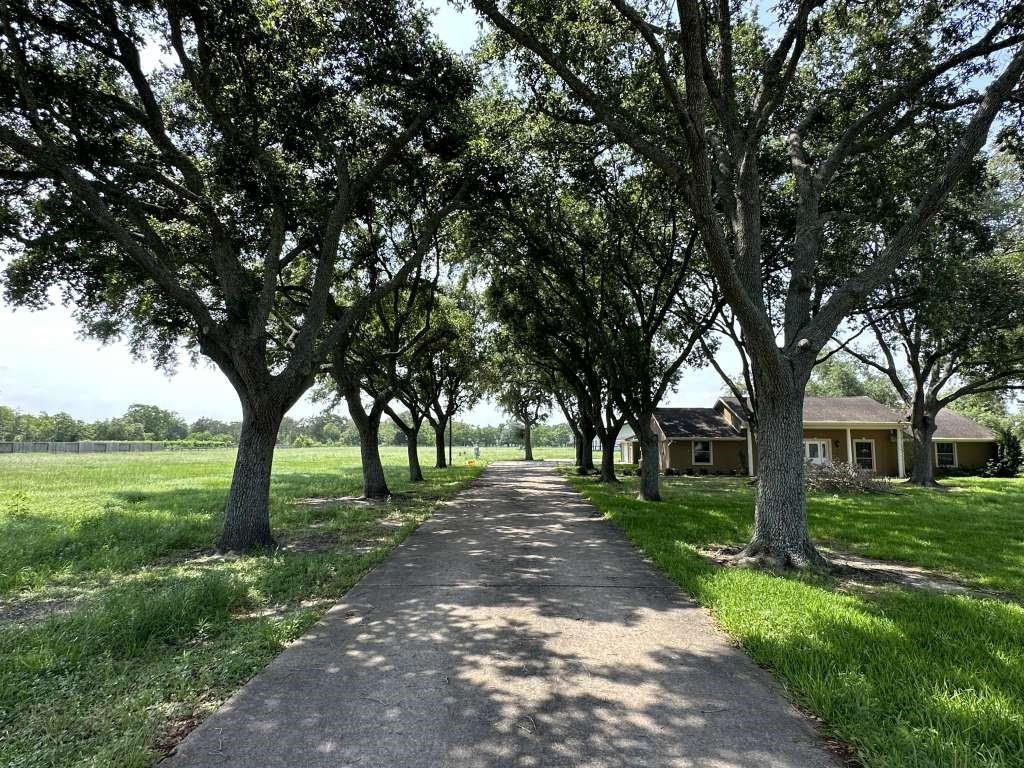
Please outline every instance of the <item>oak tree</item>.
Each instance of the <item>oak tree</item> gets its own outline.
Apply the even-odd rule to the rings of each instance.
[[[7,295],[17,303],[42,304],[50,286],[60,285],[87,332],[104,340],[126,334],[134,351],[171,366],[180,344],[213,360],[239,394],[243,425],[218,549],[240,551],[273,544],[268,513],[269,484],[275,441],[282,419],[344,337],[358,324],[376,296],[336,290],[366,273],[350,231],[353,219],[383,193],[379,182],[392,167],[425,165],[448,149],[451,118],[473,87],[473,74],[431,34],[429,16],[414,4],[358,0],[344,4],[290,0],[278,3],[127,0],[9,0],[0,6],[0,223],[4,245],[12,254]],[[415,264],[395,272],[403,280]]]
[[[986,142],[996,117],[1019,96],[1024,65],[1024,10],[1018,0],[930,0],[909,4],[895,1],[794,0],[766,10],[761,3],[729,2],[600,0],[590,4],[528,0],[471,0],[472,5],[507,39],[510,64],[543,108],[567,121],[602,124],[641,161],[659,169],[669,179],[693,222],[721,291],[734,313],[752,362],[751,377],[756,393],[760,469],[752,536],[741,557],[795,566],[824,564],[808,533],[803,479],[802,412],[804,389],[818,356],[842,322],[901,264]],[[912,195],[902,202],[898,222],[886,230],[882,250],[833,265],[832,218],[843,211],[844,197],[832,193],[845,178],[870,186],[875,171],[870,160],[881,146],[901,142],[908,131],[928,131],[938,116],[957,121],[944,161],[920,174]],[[792,236],[778,242],[764,236],[778,223],[773,216],[790,220]],[[765,208],[772,191],[784,191],[788,205],[775,211]],[[865,214],[864,226],[875,224],[875,214]],[[788,163],[761,162],[782,155]]]

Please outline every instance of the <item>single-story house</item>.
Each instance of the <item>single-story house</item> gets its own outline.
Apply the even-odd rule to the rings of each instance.
[[[849,397],[806,397],[804,403],[804,455],[808,462],[853,462],[881,476],[905,477],[910,464],[912,447],[906,419],[868,396]],[[662,471],[672,470],[683,473],[754,475],[757,469],[756,449],[739,401],[733,397],[722,397],[710,408],[658,408],[652,423],[659,436],[659,463]],[[978,469],[996,455],[996,437],[990,430],[958,413],[943,409],[939,415],[934,443],[935,465],[938,469]],[[639,445],[636,436],[623,440],[622,457],[623,463],[638,463]]]

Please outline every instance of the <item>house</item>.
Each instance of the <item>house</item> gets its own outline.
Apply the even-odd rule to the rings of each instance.
[[[633,436],[633,431],[628,425],[624,424],[621,427],[614,444],[614,450],[622,455],[622,447],[625,441]],[[600,453],[603,447],[599,437],[595,437],[592,442],[591,446],[593,453]]]
[[[911,460],[912,448],[906,420],[885,406],[866,396],[849,397],[806,397],[804,403],[804,455],[808,462],[852,462],[880,476],[905,477]],[[662,471],[673,470],[681,473],[754,475],[757,467],[756,449],[739,400],[733,397],[722,397],[710,408],[658,408],[652,423],[659,436],[659,461]],[[996,437],[990,430],[955,412],[942,410],[937,418],[938,426],[934,441],[935,465],[938,469],[978,469],[995,456]],[[639,445],[634,435],[623,442],[622,458],[627,464],[639,461]]]

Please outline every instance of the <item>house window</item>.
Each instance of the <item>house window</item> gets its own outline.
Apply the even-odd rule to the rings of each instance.
[[[824,440],[804,440],[804,447],[805,461],[815,464],[825,464],[828,460],[828,443]]]
[[[875,471],[874,440],[862,439],[853,441],[854,458],[856,465],[864,469]]]
[[[935,442],[936,460],[936,466],[942,468],[951,468],[956,466],[956,455],[954,443],[950,442]]]
[[[695,440],[693,443],[693,465],[709,465],[713,463],[712,446],[710,440]]]

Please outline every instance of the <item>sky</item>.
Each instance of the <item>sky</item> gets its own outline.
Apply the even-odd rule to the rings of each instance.
[[[124,343],[104,345],[81,337],[70,311],[58,304],[36,312],[10,307],[0,300],[0,403],[24,412],[67,412],[87,422],[121,415],[133,403],[151,403],[176,412],[190,422],[202,416],[226,420],[239,420],[242,414],[235,393],[219,370],[204,360],[192,367],[185,355],[172,376],[156,370],[149,363],[134,359]],[[478,37],[479,25],[472,11],[458,11],[441,0],[429,2],[436,9],[435,27],[440,37],[458,51],[467,51]],[[664,406],[710,406],[722,390],[722,382],[711,368],[685,372],[677,389],[666,397]],[[456,418],[474,424],[499,424],[508,417],[487,400]],[[299,418],[320,412],[323,406],[312,403],[307,395],[295,405],[289,415]],[[738,362],[726,356],[721,362],[730,371]],[[552,421],[563,421],[560,415],[552,414]]]

